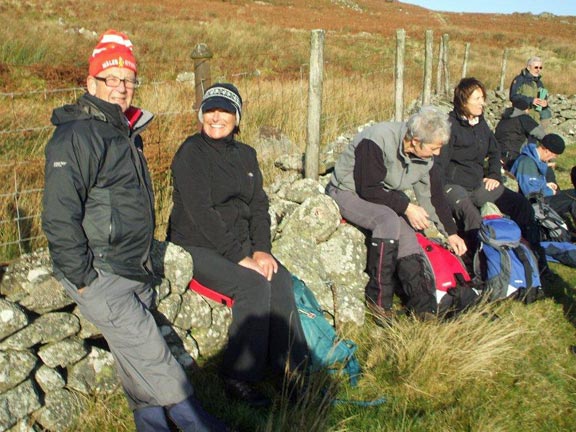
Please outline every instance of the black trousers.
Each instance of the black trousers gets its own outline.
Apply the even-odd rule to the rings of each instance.
[[[570,214],[572,218],[576,219],[576,191],[573,189],[569,189],[567,190],[561,190],[555,195],[546,197],[545,200],[560,216],[564,216],[566,213]]]
[[[522,194],[513,191],[501,185],[491,191],[486,190],[484,185],[472,191],[468,191],[461,186],[451,184],[445,186],[446,196],[458,224],[463,231],[479,230],[482,220],[479,209],[485,202],[493,202],[499,209],[503,213],[507,215],[518,224],[523,231],[527,226],[535,224],[534,210],[529,202]]]
[[[234,299],[232,310],[232,322],[229,328],[229,340],[224,352],[221,366],[223,375],[243,381],[254,382],[260,381],[269,366],[274,372],[284,373],[287,364],[290,370],[295,370],[304,365],[308,355],[307,347],[294,298],[291,275],[287,269],[280,264],[278,271],[270,282],[260,274],[228,260],[212,249],[197,247],[186,247],[192,256],[194,265],[194,278],[208,287]]]

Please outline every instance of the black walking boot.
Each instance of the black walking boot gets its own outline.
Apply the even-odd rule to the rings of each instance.
[[[398,249],[398,241],[391,239],[382,239],[372,238],[369,243],[368,250],[368,260],[367,271],[370,278],[365,288],[365,296],[367,305],[377,325],[382,326],[390,325],[393,315],[392,308],[393,300],[396,284],[395,273]]]
[[[540,245],[540,230],[536,222],[533,222],[525,227],[522,233],[525,239],[529,244],[536,257],[540,275],[545,277],[550,275],[551,271],[548,265],[544,248]]]
[[[417,253],[398,259],[397,265],[397,271],[401,286],[407,297],[406,307],[417,317],[423,320],[429,320],[437,317],[437,304],[434,286],[422,254]]]

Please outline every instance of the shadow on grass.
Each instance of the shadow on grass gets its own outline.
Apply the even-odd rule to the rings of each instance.
[[[230,427],[239,432],[269,431],[290,432],[298,430],[312,430],[321,432],[328,429],[328,415],[339,388],[339,380],[327,374],[322,373],[313,376],[306,384],[306,391],[299,392],[297,396],[290,393],[293,386],[287,386],[287,380],[277,375],[268,374],[268,377],[256,386],[273,401],[273,405],[266,408],[253,408],[243,403],[228,398],[224,390],[224,385],[220,372],[222,354],[221,352],[202,361],[189,371],[189,377],[195,389],[195,394],[207,411],[221,419]]]
[[[562,305],[564,314],[574,327],[576,327],[576,294],[572,285],[567,280],[573,279],[575,270],[559,265],[555,265],[552,269],[552,273],[542,278],[542,282],[545,294],[549,297],[553,298],[556,303]]]

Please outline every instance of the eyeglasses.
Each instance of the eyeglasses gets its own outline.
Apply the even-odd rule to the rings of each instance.
[[[535,69],[539,69],[539,70],[543,69],[543,66],[531,66]]]
[[[122,79],[118,77],[112,76],[106,77],[93,77],[98,81],[104,82],[106,86],[112,88],[116,88],[120,86],[120,83],[124,83],[125,89],[133,89],[138,88],[140,84],[137,79],[134,80],[126,78]]]

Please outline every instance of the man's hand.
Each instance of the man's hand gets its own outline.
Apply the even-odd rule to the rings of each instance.
[[[461,256],[467,251],[467,247],[464,241],[461,237],[456,234],[455,234],[448,236],[447,240],[449,245],[452,249],[456,255]]]
[[[497,180],[489,178],[485,178],[483,179],[484,185],[486,190],[491,191],[495,189],[500,186],[500,182]]]
[[[556,194],[558,190],[558,186],[557,184],[552,182],[549,182],[546,184],[548,188],[550,188],[553,192],[554,196]]]
[[[533,101],[533,105],[538,106],[545,108],[548,106],[548,102],[546,99],[534,98]]]
[[[411,226],[417,231],[427,229],[430,225],[429,216],[427,212],[421,207],[417,205],[410,203],[406,209],[405,214]]]

